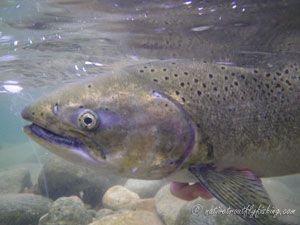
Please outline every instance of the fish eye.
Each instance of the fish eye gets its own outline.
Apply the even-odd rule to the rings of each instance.
[[[98,123],[98,117],[96,113],[95,113],[91,110],[86,110],[82,112],[81,112],[78,117],[78,126],[84,129],[88,130],[92,130],[96,128]]]

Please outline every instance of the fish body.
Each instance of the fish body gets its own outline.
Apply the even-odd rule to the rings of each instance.
[[[147,179],[158,179],[167,178],[174,181],[186,182],[199,181],[212,194],[227,206],[239,209],[248,204],[268,206],[272,204],[258,178],[259,177],[281,176],[300,172],[300,76],[298,64],[288,64],[279,68],[270,68],[252,69],[187,60],[169,60],[131,66],[103,74],[96,78],[66,87],[27,106],[22,112],[23,118],[34,123],[24,128],[25,133],[46,148],[68,160],[90,167],[134,178]],[[245,218],[251,224],[265,224],[275,219],[267,214],[257,218]]]

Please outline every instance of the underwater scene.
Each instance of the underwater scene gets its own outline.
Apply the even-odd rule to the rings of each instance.
[[[0,0],[0,225],[247,225],[300,224],[300,9],[300,1],[296,0],[121,0]]]

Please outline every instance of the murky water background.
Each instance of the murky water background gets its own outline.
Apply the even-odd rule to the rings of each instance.
[[[300,2],[296,0],[284,1],[259,0],[229,1],[193,1],[171,0],[162,1],[112,0],[34,0],[0,0],[0,114],[1,118],[0,135],[0,172],[6,172],[18,168],[26,168],[30,171],[32,187],[24,187],[18,192],[37,192],[35,188],[39,177],[43,177],[40,172],[44,164],[53,156],[41,147],[29,140],[22,132],[21,128],[25,123],[20,116],[20,111],[25,105],[38,97],[56,89],[65,84],[89,77],[96,76],[103,72],[122,66],[162,59],[179,58],[197,59],[220,63],[249,67],[269,67],[275,65],[282,65],[290,59],[300,59]],[[300,199],[299,190],[300,182],[299,175],[286,178],[266,180],[267,187],[275,202],[283,208],[296,209],[294,216],[286,216],[287,220],[296,224],[300,224]],[[39,188],[44,190],[43,194],[48,195],[47,181],[40,181]],[[12,218],[10,224],[18,224]],[[0,184],[6,182],[0,179]],[[86,201],[92,205],[98,202],[93,203]]]

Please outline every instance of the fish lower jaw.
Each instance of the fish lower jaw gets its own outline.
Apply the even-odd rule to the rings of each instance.
[[[35,123],[31,123],[33,124],[26,126],[23,128],[25,133],[26,133],[30,136],[34,135],[35,136],[44,140],[50,143],[61,145],[63,145],[67,147],[78,148],[80,148],[85,145],[80,141],[75,138],[64,135],[61,135],[54,132],[46,128]]]

